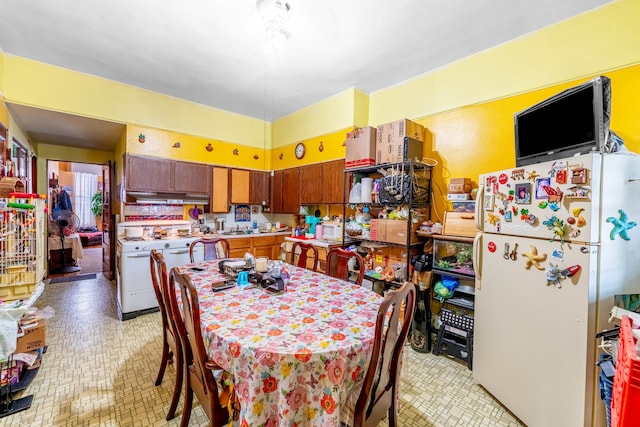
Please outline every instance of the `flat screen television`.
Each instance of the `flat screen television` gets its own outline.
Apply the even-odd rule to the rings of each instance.
[[[610,79],[605,76],[600,76],[589,81],[559,93],[529,108],[514,115],[515,132],[516,166],[521,166],[583,154],[593,151],[607,152],[607,140],[609,132],[611,92]]]

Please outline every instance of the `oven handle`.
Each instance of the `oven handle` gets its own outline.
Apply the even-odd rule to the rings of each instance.
[[[168,251],[168,254],[184,254],[189,253],[189,250],[187,249],[174,249]],[[167,251],[166,249],[165,251]]]
[[[126,258],[149,258],[150,254],[150,252],[145,252],[143,253],[126,254]]]

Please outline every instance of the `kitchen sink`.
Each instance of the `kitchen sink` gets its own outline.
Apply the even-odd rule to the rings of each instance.
[[[234,230],[232,231],[226,231],[221,233],[221,234],[226,235],[234,235],[249,234],[245,231],[239,230]]]

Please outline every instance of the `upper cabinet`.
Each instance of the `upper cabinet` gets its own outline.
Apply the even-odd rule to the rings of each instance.
[[[247,170],[231,169],[230,196],[231,204],[249,204],[250,202],[249,198],[250,188],[250,171]]]
[[[311,204],[339,204],[343,203],[344,181],[344,160],[338,160],[329,162],[310,165],[299,168],[299,179],[300,205]]]
[[[250,180],[249,203],[253,205],[260,205],[265,206],[269,205],[269,172],[255,171],[250,171]]]
[[[272,213],[299,213],[299,187],[298,168],[287,169],[274,171],[271,182],[271,197],[270,204]]]
[[[173,184],[173,174],[172,161],[167,159],[139,156],[126,154],[125,167],[126,190],[136,192],[167,192],[171,191]]]
[[[324,185],[323,180],[323,168],[324,164],[311,164],[313,165],[304,166],[299,168],[299,196],[301,205],[314,204],[323,202],[323,198],[322,194]]]
[[[209,165],[203,164],[174,161],[174,190],[177,192],[191,194],[209,194],[211,187],[211,168]]]
[[[344,188],[345,176],[344,172],[345,164],[345,160],[338,160],[323,164],[323,173],[322,186],[323,190],[322,195],[322,203],[329,204],[339,204],[343,203],[345,199],[343,196],[345,190]]]
[[[212,178],[212,193],[210,199],[212,213],[229,213],[229,171],[227,168],[217,167],[213,167]]]
[[[126,190],[130,192],[162,192],[169,193],[173,192],[189,194],[209,195],[211,187],[211,169],[209,165],[204,164],[176,161],[167,159],[126,154],[125,165]]]

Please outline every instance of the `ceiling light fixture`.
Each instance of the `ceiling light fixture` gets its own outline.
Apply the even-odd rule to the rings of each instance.
[[[256,5],[259,14],[264,24],[265,28],[267,41],[275,47],[279,47],[290,36],[286,26],[290,10],[290,6],[285,0],[257,0]]]

